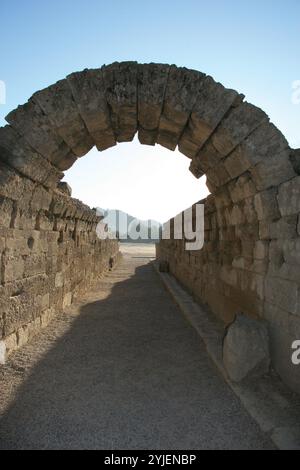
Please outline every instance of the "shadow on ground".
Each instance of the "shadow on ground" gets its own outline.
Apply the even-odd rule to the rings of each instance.
[[[0,423],[0,449],[204,449],[263,449],[273,447],[244,410],[239,402],[222,380],[207,357],[204,347],[196,333],[185,320],[162,286],[150,263],[141,265],[142,260],[132,259],[132,276],[116,283],[108,297],[84,305],[65,335],[58,338],[33,369],[30,375],[19,389],[15,400],[5,412]]]

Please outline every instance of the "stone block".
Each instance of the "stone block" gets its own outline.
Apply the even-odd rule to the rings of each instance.
[[[160,117],[158,136],[157,143],[171,150],[175,150],[176,146],[188,120],[195,103],[201,82],[204,78],[204,74],[193,70],[189,70],[185,68],[172,65],[169,70],[168,76],[168,80],[166,88],[162,113]]]
[[[34,100],[30,99],[27,103],[19,107],[10,113],[6,118],[16,132],[13,133],[16,137],[18,132],[17,141],[22,136],[31,147],[33,149],[46,159],[55,164],[61,159],[65,157],[70,152],[70,148],[58,133],[55,127],[41,108]]]
[[[170,66],[165,64],[143,64],[138,66],[138,119],[139,127],[138,132],[139,140],[142,144],[155,145],[159,124],[160,118],[162,111],[164,99],[168,78]]]
[[[55,310],[52,308],[50,308],[43,312],[40,318],[41,326],[41,328],[46,328],[52,320],[53,319],[55,315]]]
[[[64,309],[71,305],[72,303],[72,299],[73,297],[71,292],[69,292],[65,294],[63,300],[63,309]]]
[[[50,307],[50,300],[49,293],[42,295],[38,295],[36,298],[35,303],[41,313],[42,312]]]
[[[237,315],[233,323],[228,327],[226,335],[224,339],[223,348],[223,359],[225,368],[230,379],[235,382],[240,382],[245,379],[260,377],[268,372],[270,364],[269,341],[268,331],[266,326],[263,322],[249,318],[243,315]]]
[[[226,89],[220,84],[215,82],[211,77],[207,76],[202,78],[197,90],[196,100],[193,107],[188,123],[180,139],[178,147],[180,152],[191,158],[195,157],[203,145],[218,125],[228,110],[232,106],[237,102],[242,99],[235,90]]]
[[[207,178],[212,184],[218,188],[225,185],[227,183],[231,180],[231,177],[227,171],[226,167],[224,165],[222,161],[215,166],[214,167],[207,170],[206,174]]]
[[[239,146],[224,160],[224,164],[231,178],[236,178],[246,172],[251,166],[251,165],[245,156],[241,146]]]
[[[249,240],[255,241],[259,239],[259,225],[256,223],[252,224],[248,224],[240,225],[235,226],[235,235],[234,239]]]
[[[18,346],[18,338],[16,333],[14,333],[5,338],[6,355],[6,359],[8,357],[10,353],[16,350]],[[0,362],[1,364],[1,360]]]
[[[266,160],[261,161],[253,168],[249,170],[251,174],[255,185],[258,190],[263,190],[275,186],[277,186],[283,182],[289,180],[295,176],[295,173],[289,159],[290,150],[285,150],[280,154],[270,157]]]
[[[247,198],[254,196],[257,192],[255,186],[249,173],[242,174],[236,181],[231,181],[228,185],[228,189],[233,202],[236,203],[241,201]]]
[[[49,211],[52,200],[52,193],[47,190],[42,186],[38,184],[35,189],[32,195],[30,206],[33,211],[38,211],[40,210]]]
[[[6,361],[6,345],[4,340],[0,340],[0,365],[4,365]]]
[[[18,201],[19,205],[22,203],[23,205],[29,202],[32,193],[35,187],[35,183],[29,179],[20,175],[16,173],[16,171],[4,163],[0,161],[0,196],[5,197],[14,201]]]
[[[218,127],[216,131],[212,136],[212,141],[214,146],[223,156],[227,156],[236,146],[249,136],[249,134],[262,124],[268,121],[268,116],[260,109],[246,102],[242,102],[239,106],[233,108],[223,120]]]
[[[280,242],[282,249],[284,258],[287,263],[294,264],[299,266],[299,275],[300,273],[300,237],[294,239],[288,240],[288,239],[280,241]],[[300,274],[299,276],[299,284],[300,282]]]
[[[254,259],[259,260],[264,260],[268,259],[269,249],[269,244],[267,241],[259,240],[255,242],[255,244],[253,254]]]
[[[14,204],[12,200],[5,198],[0,196],[0,227],[3,228],[9,228],[11,224],[12,216],[14,208]]]
[[[275,239],[289,239],[297,237],[297,227],[298,215],[294,213],[294,215],[283,217],[279,220],[270,224],[269,233],[270,238]]]
[[[54,128],[56,133],[66,142],[71,151],[70,154],[80,157],[86,154],[94,146],[94,142],[87,130],[81,117],[76,103],[73,98],[70,86],[68,80],[64,79],[59,81],[55,84],[43,90],[36,92],[32,98],[33,102],[38,104],[46,115]]]
[[[137,130],[138,125],[137,118],[137,72],[138,68],[136,62],[116,62],[110,65],[102,67],[102,74],[104,83],[106,99],[110,108],[110,112],[111,122],[114,134],[118,142],[125,142],[132,141]]]
[[[55,279],[55,287],[63,287],[64,283],[64,276],[62,272],[58,272],[57,274],[56,272]]]
[[[2,257],[2,267],[3,271],[2,272],[3,282],[5,283],[17,280],[22,279],[24,275],[24,261],[22,257],[18,255],[17,256],[13,256],[6,253],[4,253]]]
[[[271,304],[276,305],[281,308],[290,313],[300,315],[299,306],[299,286],[297,283],[283,279],[267,276],[265,282],[265,292],[266,300]]]
[[[71,74],[67,78],[72,91],[73,96],[76,102],[83,120],[99,151],[102,151],[116,144],[115,136],[112,128],[109,107],[106,99],[104,83],[103,77],[101,69],[87,69],[83,71]]]
[[[31,276],[35,276],[40,274],[44,274],[46,271],[46,258],[45,254],[35,253],[33,253],[29,256],[25,257],[24,264],[24,274],[26,277]]]
[[[27,143],[24,138],[19,135],[11,126],[6,126],[1,128],[0,129],[0,159],[11,167],[15,169],[23,175],[33,180],[43,184],[49,187],[53,187],[62,178],[63,174],[52,164],[45,158],[32,149]]]
[[[279,187],[278,198],[278,202],[280,211],[282,216],[286,216],[294,214],[299,214],[300,210],[300,176],[298,176],[283,184]]]
[[[17,330],[17,334],[18,348],[22,347],[23,346],[28,343],[29,337],[29,332],[28,327],[27,325],[22,327]]]
[[[254,198],[254,203],[258,218],[259,221],[264,220],[275,220],[280,218],[280,214],[277,201],[277,188],[273,188],[256,194]]]

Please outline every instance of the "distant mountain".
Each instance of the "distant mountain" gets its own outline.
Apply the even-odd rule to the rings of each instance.
[[[101,221],[106,224],[107,224],[108,230],[118,238],[120,242],[133,243],[156,243],[159,241],[162,228],[162,224],[154,220],[144,220],[136,218],[135,217],[120,210],[107,209],[97,208],[97,213],[105,218]]]

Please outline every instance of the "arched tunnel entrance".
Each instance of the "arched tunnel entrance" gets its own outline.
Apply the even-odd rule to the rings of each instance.
[[[29,102],[7,115],[8,126],[0,129],[1,293],[0,328],[2,357],[28,340],[41,323],[72,302],[73,297],[89,289],[107,267],[110,259],[118,257],[118,244],[114,241],[97,240],[95,229],[99,219],[95,212],[63,191],[59,183],[65,171],[95,146],[102,151],[121,142],[132,141],[137,132],[141,144],[152,145],[159,144],[171,150],[178,148],[190,161],[190,171],[198,178],[206,173],[210,195],[205,202],[205,243],[202,250],[192,253],[185,252],[182,240],[163,240],[158,249],[159,259],[168,261],[171,273],[225,322],[230,322],[235,314],[240,313],[266,321],[270,332],[272,362],[279,375],[294,389],[300,391],[300,377],[290,359],[292,342],[300,337],[300,231],[299,224],[300,200],[299,151],[292,150],[284,137],[262,110],[244,101],[244,96],[221,85],[205,74],[173,65],[124,62],[76,73],[33,95]]]

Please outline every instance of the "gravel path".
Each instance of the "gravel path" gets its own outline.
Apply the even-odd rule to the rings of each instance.
[[[29,344],[13,355],[6,366],[0,366],[0,449],[225,449],[273,449],[272,443],[260,430],[222,379],[208,358],[202,342],[168,295],[150,263],[153,252],[152,247],[123,247],[124,257],[119,267],[105,278],[96,292],[91,293],[66,314],[61,314]]]

